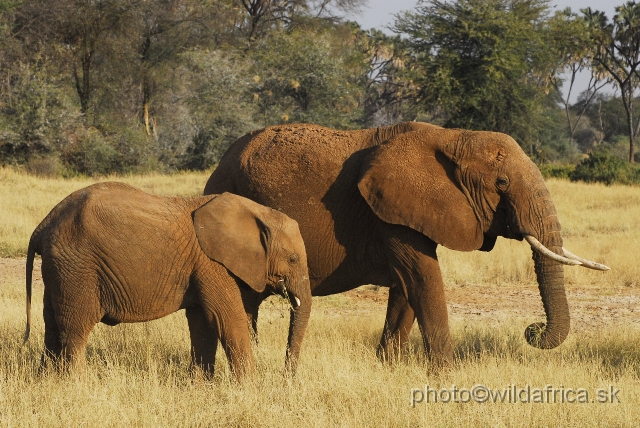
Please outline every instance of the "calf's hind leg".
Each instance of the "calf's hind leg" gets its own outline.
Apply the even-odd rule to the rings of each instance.
[[[89,280],[85,277],[77,275],[73,277],[62,276],[59,283],[49,286],[45,294],[45,354],[43,361],[49,355],[54,358],[59,369],[82,370],[86,367],[86,346],[90,332],[103,316],[97,291],[97,281]],[[69,284],[79,285],[72,288]],[[64,289],[64,294],[59,290]]]
[[[44,307],[43,311],[45,331],[44,336],[44,349],[41,357],[40,368],[41,373],[52,365],[54,366],[60,363],[60,359],[62,352],[62,344],[60,340],[60,334],[54,312],[50,296],[47,288],[45,288],[44,297]]]

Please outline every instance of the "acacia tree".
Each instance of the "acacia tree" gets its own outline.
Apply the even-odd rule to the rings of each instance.
[[[259,36],[264,34],[274,26],[281,25],[285,27],[291,27],[292,23],[298,18],[304,17],[336,19],[339,12],[350,12],[357,11],[367,0],[233,0],[242,6],[246,13],[241,19],[239,26],[246,29],[248,38],[253,41]]]
[[[620,90],[627,120],[629,143],[629,162],[634,162],[635,146],[637,136],[640,131],[640,118],[636,110],[638,101],[638,92],[640,88],[640,5],[633,1],[629,1],[625,5],[616,7],[613,22],[609,23],[603,11],[594,11],[589,8],[581,10],[591,32],[591,38],[595,45],[594,62],[606,72],[609,81],[615,84]]]
[[[563,104],[569,137],[573,142],[576,130],[581,120],[589,109],[590,105],[598,91],[607,84],[600,67],[593,67],[593,46],[589,37],[588,26],[585,20],[567,8],[559,12],[550,20],[551,42],[558,55],[560,60],[549,74],[549,80]],[[582,93],[576,116],[571,113],[577,107],[570,104],[571,95],[577,74],[586,69],[590,69],[590,78],[586,88]],[[564,73],[568,78],[561,78]]]
[[[458,0],[450,2],[432,0],[421,1],[414,12],[407,12],[397,17],[394,27],[395,32],[407,35],[409,48],[412,58],[413,79],[419,88],[418,101],[424,109],[441,108],[446,116],[444,126],[500,131],[510,134],[523,143],[534,143],[543,120],[544,102],[549,89],[547,76],[557,61],[548,45],[548,8],[546,0]]]
[[[358,28],[356,32],[359,48],[363,53],[368,68],[363,77],[365,89],[363,103],[365,126],[383,126],[407,120],[415,120],[417,115],[414,101],[416,94],[417,87],[408,75],[407,65],[409,58],[406,42],[399,36],[389,36],[379,30],[371,29],[364,32]]]

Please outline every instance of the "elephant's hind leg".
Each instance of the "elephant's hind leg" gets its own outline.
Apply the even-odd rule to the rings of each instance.
[[[97,293],[93,293],[94,288],[90,285],[82,288],[77,287],[64,298],[59,296],[52,298],[52,302],[55,314],[55,319],[59,332],[61,362],[65,365],[65,369],[72,371],[83,371],[86,367],[86,347],[89,335],[94,326],[100,321],[103,315]],[[82,279],[75,284],[93,284]]]
[[[52,304],[49,291],[47,287],[45,287],[44,298],[44,308],[43,310],[45,330],[44,335],[44,349],[41,357],[40,368],[41,372],[51,367],[55,367],[61,363],[60,358],[62,354],[62,344],[60,340],[60,334]]]
[[[380,343],[377,350],[377,355],[381,360],[392,362],[398,359],[402,350],[406,345],[411,329],[415,320],[414,310],[408,304],[401,286],[394,286],[390,288],[388,305],[385,323]]]
[[[93,328],[101,319],[100,315],[85,314],[80,313],[80,309],[77,307],[72,311],[76,314],[58,319],[58,323],[60,330],[61,353],[66,368],[71,371],[84,371],[86,367],[86,347],[90,333]]]

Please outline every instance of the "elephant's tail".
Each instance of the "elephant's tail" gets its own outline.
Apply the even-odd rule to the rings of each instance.
[[[33,235],[29,243],[27,254],[26,269],[26,328],[24,336],[24,343],[26,343],[29,338],[31,325],[31,311],[32,289],[32,276],[34,261],[36,250],[35,234]]]

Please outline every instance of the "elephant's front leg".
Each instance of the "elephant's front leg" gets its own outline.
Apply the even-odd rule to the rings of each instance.
[[[394,361],[398,359],[402,350],[406,344],[415,319],[414,311],[409,305],[401,285],[390,287],[388,305],[385,323],[380,343],[377,350],[377,354],[380,359],[384,361]]]
[[[253,357],[249,332],[247,327],[245,314],[242,311],[234,315],[227,313],[221,313],[222,317],[219,319],[220,337],[221,344],[227,356],[231,371],[236,377],[239,380],[252,377],[255,371],[255,363]]]
[[[407,292],[409,305],[413,310],[418,321],[426,352],[432,364],[436,367],[449,365],[453,359],[453,349],[448,322],[448,316],[443,283],[436,252],[437,245],[427,237],[407,227],[394,225],[388,225],[383,231],[387,246],[390,267],[396,283],[396,288],[403,287]],[[400,318],[404,318],[399,324],[406,325],[409,312],[405,310]]]
[[[219,333],[215,324],[209,323],[201,307],[198,306],[186,308],[186,315],[190,332],[191,346],[191,371],[198,367],[202,370],[206,377],[212,378],[214,373],[215,361],[219,337]]]
[[[194,278],[199,289],[202,311],[209,329],[209,334],[215,333],[215,338],[209,337],[211,343],[207,345],[201,342],[198,349],[192,338],[192,345],[196,359],[199,352],[205,364],[213,366],[216,352],[209,346],[217,346],[218,336],[227,356],[231,371],[239,380],[253,375],[255,368],[245,310],[241,297],[239,280],[234,279],[222,265],[214,262],[208,264],[196,273]],[[195,316],[196,312],[191,312],[192,318],[189,322],[192,334],[198,330],[206,333],[199,317]]]
[[[241,293],[242,299],[245,310],[250,331],[250,337],[255,344],[258,344],[258,331],[257,327],[259,308],[260,304],[268,297],[268,293],[259,293],[248,287],[241,287]]]

